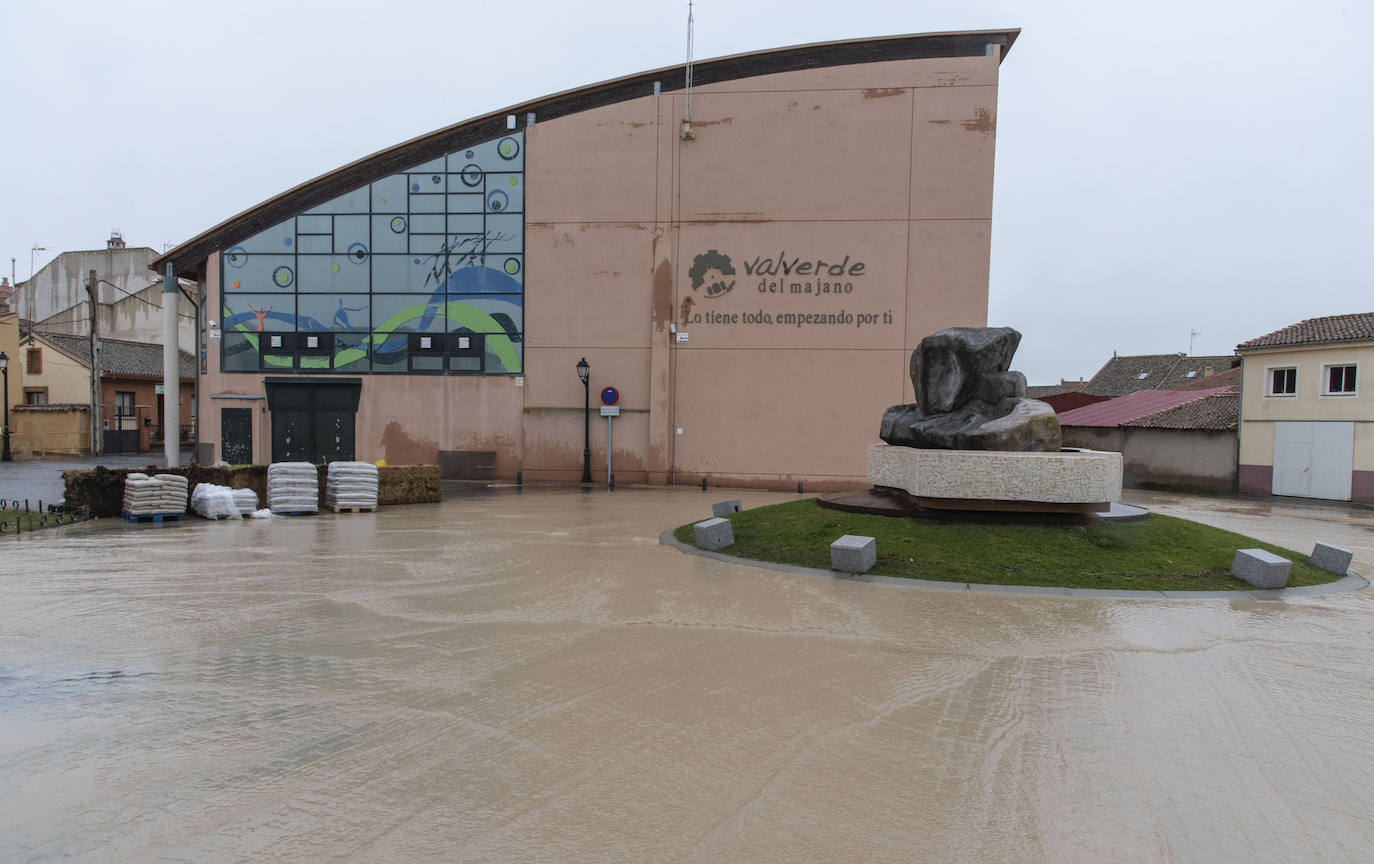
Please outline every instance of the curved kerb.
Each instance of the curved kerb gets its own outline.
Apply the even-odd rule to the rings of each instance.
[[[1341,579],[1326,584],[1278,589],[1263,589],[1228,591],[1173,591],[1052,587],[985,584],[929,580],[868,574],[855,574],[742,558],[704,550],[678,541],[670,528],[659,535],[660,544],[676,548],[680,551],[720,561],[788,573],[865,583],[913,587],[937,590],[1105,599],[1222,599],[1248,596],[1257,599],[1287,599],[1328,595],[1362,590],[1371,584],[1351,570]]]

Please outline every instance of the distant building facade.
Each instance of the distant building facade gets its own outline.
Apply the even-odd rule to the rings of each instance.
[[[484,464],[498,477],[574,482],[583,474],[584,390],[575,366],[588,360],[592,403],[608,384],[620,394],[613,430],[595,416],[590,437],[594,474],[603,476],[610,456],[620,482],[716,482],[744,486],[839,488],[866,484],[864,457],[886,406],[913,401],[907,358],[922,337],[946,326],[985,324],[999,68],[1016,30],[863,39],[758,52],[696,63],[688,117],[683,66],[648,72],[550,96],[438,130],[309,181],[207,231],[157,259],[203,287],[207,369],[201,383],[202,461],[385,459],[393,463]]]
[[[113,235],[105,249],[62,252],[29,279],[16,285],[9,301],[11,307],[24,321],[42,331],[81,335],[89,333],[90,322],[89,296],[86,287],[90,271],[95,270],[98,280],[98,330],[104,336],[131,341],[162,344],[161,286],[150,267],[157,254],[151,247],[127,247],[118,235]],[[182,349],[193,350],[195,337],[195,305],[190,298],[178,295],[178,344]]]
[[[1237,389],[1232,383],[1207,389],[1142,390],[1058,414],[1065,446],[1123,453],[1123,482],[1130,487],[1156,487],[1228,492],[1235,490],[1237,457]]]
[[[1364,378],[1374,366],[1374,312],[1308,319],[1236,346],[1242,361],[1239,486],[1242,492],[1365,502],[1374,502],[1374,390]]]
[[[1090,396],[1113,398],[1144,390],[1168,390],[1196,383],[1225,372],[1239,365],[1240,359],[1234,356],[1194,356],[1177,353],[1146,355],[1114,355],[1079,391]]]
[[[103,452],[149,452],[161,443],[166,433],[189,445],[193,439],[195,414],[195,369],[192,354],[180,352],[180,391],[171,405],[163,397],[162,346],[102,338],[100,350],[100,384]],[[89,337],[33,332],[26,337],[23,348],[26,371],[24,402],[28,408],[52,407],[83,408],[82,422],[89,422],[91,375]],[[89,429],[63,428],[60,442],[52,438],[56,430],[49,428],[55,421],[52,411],[22,412],[16,428],[27,449],[42,452],[80,452],[89,450]],[[37,428],[30,430],[24,421],[43,425],[49,440],[41,440]]]

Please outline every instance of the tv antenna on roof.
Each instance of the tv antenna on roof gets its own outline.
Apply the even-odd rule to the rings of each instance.
[[[1190,357],[1193,353],[1193,349],[1194,339],[1197,335],[1201,335],[1201,331],[1196,330],[1190,328],[1190,332],[1189,353]]]
[[[693,0],[689,0],[689,10],[687,26],[687,54],[685,68],[685,102],[684,115],[681,125],[680,136],[682,140],[693,140],[695,136],[691,126],[691,92],[693,76],[694,31]]]

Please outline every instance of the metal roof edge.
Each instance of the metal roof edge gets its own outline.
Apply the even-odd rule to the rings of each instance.
[[[483,114],[417,137],[353,161],[289,189],[218,224],[154,258],[149,269],[159,270],[170,261],[176,274],[198,274],[206,257],[229,242],[235,242],[265,229],[296,212],[317,206],[344,192],[461,147],[495,137],[508,130],[505,117],[515,115],[519,131],[524,130],[525,115],[533,113],[537,119],[551,119],[651,95],[655,81],[665,93],[684,89],[685,63],[642,72],[548,95]],[[997,63],[1002,63],[1021,31],[1017,28],[994,30],[954,31],[864,38],[789,46],[693,62],[693,84],[699,86],[793,71],[905,59],[982,56],[988,44],[1004,45]]]

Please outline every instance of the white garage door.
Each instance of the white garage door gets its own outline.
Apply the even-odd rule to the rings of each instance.
[[[1276,422],[1272,494],[1340,500],[1350,500],[1353,462],[1353,422]]]

